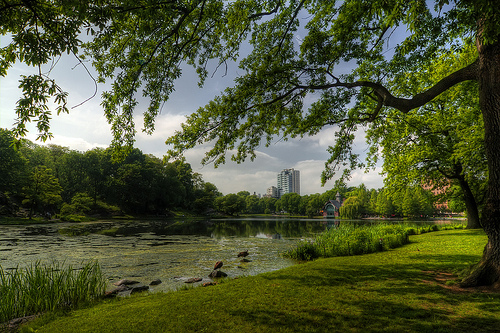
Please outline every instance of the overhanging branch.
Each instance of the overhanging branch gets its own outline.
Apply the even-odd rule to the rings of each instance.
[[[337,78],[332,76],[336,81],[330,84],[320,85],[298,86],[293,89],[301,89],[322,90],[337,87],[342,87],[350,89],[361,87],[367,87],[372,89],[378,97],[382,99],[383,106],[392,107],[406,113],[413,109],[420,107],[424,105],[451,87],[459,83],[470,80],[477,80],[478,66],[478,60],[461,69],[450,74],[425,91],[416,95],[409,99],[396,97],[382,84],[369,81],[358,81],[350,83],[342,82]],[[374,113],[373,118],[378,114]],[[378,106],[376,110],[381,110]]]

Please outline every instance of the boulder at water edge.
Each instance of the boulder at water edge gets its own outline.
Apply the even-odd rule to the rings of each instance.
[[[227,277],[227,274],[221,271],[217,270],[213,270],[208,276],[211,278],[226,277]]]
[[[163,282],[159,279],[157,279],[152,281],[151,281],[149,285],[153,286],[161,284]]]

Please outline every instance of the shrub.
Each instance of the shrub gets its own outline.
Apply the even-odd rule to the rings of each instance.
[[[311,260],[318,257],[326,257],[343,256],[364,254],[393,249],[409,243],[409,236],[445,229],[450,229],[465,228],[465,224],[435,225],[425,225],[393,224],[379,223],[368,225],[361,225],[347,222],[343,222],[339,227],[330,229],[317,236],[313,242],[301,242],[297,247],[282,254],[285,257],[301,260]]]

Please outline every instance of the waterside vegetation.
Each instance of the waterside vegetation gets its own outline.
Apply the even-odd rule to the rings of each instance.
[[[81,268],[75,269],[71,266],[56,262],[49,264],[44,264],[36,262],[25,268],[17,268],[7,272],[0,265],[0,323],[16,318],[51,311],[66,309],[72,309],[94,302],[102,296],[105,290],[106,282],[97,261],[90,261],[82,264]]]
[[[240,332],[347,332],[471,332],[480,327],[485,331],[495,331],[500,325],[500,295],[489,290],[459,289],[456,283],[461,271],[465,270],[479,259],[486,236],[482,230],[448,230],[410,236],[410,243],[397,249],[354,257],[350,256],[319,259],[277,271],[238,279],[227,279],[217,285],[204,288],[189,288],[175,292],[138,295],[130,298],[104,301],[95,306],[70,312],[66,314],[47,314],[21,328],[21,332],[179,332],[211,331]]]
[[[296,247],[284,253],[283,256],[299,260],[310,260],[321,257],[329,257],[359,255],[384,251],[397,248],[409,243],[409,236],[434,231],[460,229],[466,228],[464,224],[457,223],[440,225],[436,224],[420,224],[420,225],[408,223],[379,223],[360,225],[358,223],[342,222],[335,227],[331,228],[315,237],[314,241],[303,241]]]

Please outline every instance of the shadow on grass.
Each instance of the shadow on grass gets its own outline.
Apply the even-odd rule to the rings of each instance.
[[[408,259],[415,262],[414,267],[418,267],[424,270],[428,269],[441,270],[446,270],[450,269],[450,266],[455,269],[462,269],[468,267],[472,263],[478,262],[480,258],[478,256],[465,254],[447,255],[445,256],[437,254],[422,254],[415,255],[409,255]]]
[[[259,311],[247,314],[254,320],[266,321],[267,325],[290,325],[298,331],[304,329],[311,330],[311,325],[318,333],[324,330],[335,331],[357,330],[365,332],[387,331],[394,332],[493,332],[500,331],[500,294],[471,293],[467,292],[454,292],[437,283],[432,273],[425,270],[447,271],[451,268],[456,268],[457,263],[465,263],[477,261],[477,256],[469,255],[444,255],[423,254],[414,256],[409,254],[407,264],[400,263],[380,265],[380,263],[356,263],[357,257],[351,257],[352,263],[330,261],[326,260],[317,265],[313,263],[304,265],[302,271],[289,274],[285,271],[269,276],[273,281],[282,280],[282,285],[290,287],[303,286],[309,290],[320,290],[340,298],[332,308],[328,309],[328,305],[316,311],[309,309],[303,309],[306,313],[286,313],[278,311],[272,314],[260,314]],[[468,303],[473,303],[468,310]]]
[[[251,323],[270,332],[345,332],[349,331],[366,332],[496,332],[500,324],[500,320],[495,318],[484,318],[473,315],[451,319],[448,311],[430,308],[422,308],[384,300],[376,301],[358,300],[343,304],[350,308],[356,307],[356,311],[342,311],[342,309],[309,308],[290,311],[275,309],[261,309],[252,308],[246,311],[230,312],[230,315]]]
[[[435,237],[439,237],[446,236],[444,237],[457,236],[464,237],[464,236],[468,237],[476,235],[476,236],[480,236],[482,235],[486,236],[484,230],[482,229],[459,229],[455,230],[446,230],[446,232],[444,233],[440,233],[438,232],[432,235]]]
[[[381,265],[377,262],[372,265],[366,263],[356,264],[357,259],[355,256],[351,257],[353,263],[349,265],[322,264],[318,265],[311,263],[312,265],[304,264],[305,269],[301,270],[300,274],[288,274],[288,271],[276,272],[269,278],[289,280],[294,283],[298,283],[302,285],[311,287],[322,286],[337,286],[345,284],[354,284],[366,282],[385,281],[390,279],[407,281],[413,279],[420,279],[426,274],[422,272],[432,270],[445,272],[450,270],[450,267],[455,270],[468,267],[470,262],[476,262],[479,257],[472,255],[450,255],[446,256],[429,254],[408,255],[408,264],[387,264]],[[463,263],[457,267],[457,262]]]

